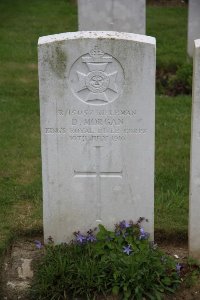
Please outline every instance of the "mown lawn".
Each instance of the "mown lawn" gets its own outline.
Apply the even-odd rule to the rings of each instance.
[[[37,41],[40,36],[60,32],[76,30],[77,23],[76,6],[65,1],[47,0],[42,1],[36,0],[32,1],[18,0],[2,0],[0,3],[0,139],[1,143],[0,160],[0,251],[4,249],[9,240],[13,235],[13,231],[30,231],[37,230],[42,228],[42,196],[41,173],[40,144],[39,113],[38,85],[37,66]]]
[[[188,205],[189,183],[189,162],[190,140],[190,128],[191,118],[190,114],[191,106],[191,97],[185,96],[174,97],[158,96],[156,103],[156,162],[155,167],[156,171],[155,178],[155,223],[156,229],[160,229],[167,232],[168,234],[181,233],[187,234],[188,218]]]
[[[153,7],[147,6],[147,35],[154,36],[156,37],[157,45],[157,64],[158,68],[175,69],[177,65],[181,65],[186,62],[187,58],[187,15],[188,11],[186,7]]]
[[[37,63],[37,41],[40,36],[69,31],[77,31],[77,9],[74,1],[54,0],[0,0],[0,143],[1,147],[0,156],[0,252],[4,249],[12,236],[19,232],[31,232],[42,229],[42,195],[41,172],[39,114]],[[176,98],[171,98],[163,96],[157,96],[156,123],[156,166],[155,221],[156,229],[161,228],[167,232],[172,230],[187,231],[188,207],[189,141],[190,137],[190,115],[191,97],[180,96]],[[158,65],[165,67],[173,66],[184,62],[186,58],[186,33],[187,11],[183,8],[165,8],[147,7],[147,34],[157,37],[157,43]]]

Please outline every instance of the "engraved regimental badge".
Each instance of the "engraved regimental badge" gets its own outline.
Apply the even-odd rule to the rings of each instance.
[[[94,47],[88,54],[82,56],[78,59],[75,62],[71,67],[69,79],[72,91],[77,98],[82,101],[89,104],[99,105],[103,104],[107,104],[116,100],[121,94],[124,82],[124,73],[122,68],[119,62],[113,57],[105,53],[100,49],[98,47]]]

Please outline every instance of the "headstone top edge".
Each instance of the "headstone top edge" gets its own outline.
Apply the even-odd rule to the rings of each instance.
[[[122,32],[110,31],[78,31],[76,32],[70,32],[51,35],[40,37],[38,41],[38,46],[51,43],[68,40],[98,38],[110,39],[121,40],[129,40],[137,42],[149,44],[156,45],[156,40],[154,37],[143,35],[131,33]]]

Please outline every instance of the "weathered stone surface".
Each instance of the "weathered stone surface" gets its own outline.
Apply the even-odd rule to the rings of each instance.
[[[128,33],[106,32],[75,32],[43,37],[39,39],[39,69],[41,117],[42,151],[44,217],[44,228],[45,242],[50,235],[56,243],[68,241],[72,238],[72,233],[79,230],[83,232],[101,223],[110,228],[117,222],[123,220],[136,220],[140,217],[146,217],[149,221],[144,228],[153,235],[154,205],[154,138],[155,82],[155,38]]]
[[[193,56],[194,44],[194,40],[199,39],[200,37],[200,1],[198,0],[189,0],[189,4],[188,23],[188,47],[187,45],[188,50],[188,54],[191,58]]]
[[[200,260],[200,234],[199,236],[200,228],[200,161],[199,157],[200,153],[200,38],[199,40],[195,40],[194,59],[193,85],[193,91],[192,114],[192,121],[191,144],[190,171],[190,188],[189,221],[189,251],[190,255]]]
[[[30,287],[32,282],[34,270],[34,266],[38,266],[38,264],[44,252],[41,250],[37,249],[34,243],[35,238],[21,238],[14,242],[10,248],[6,253],[5,257],[3,258],[1,271],[0,278],[1,288],[0,299],[11,300],[19,299],[22,300],[26,300],[30,299]]]
[[[78,12],[79,26],[79,30],[113,30],[123,32],[130,32],[138,34],[145,34],[146,30],[146,0],[78,0]]]

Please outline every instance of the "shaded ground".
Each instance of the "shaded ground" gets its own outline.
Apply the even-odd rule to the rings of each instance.
[[[24,237],[14,242],[12,246],[5,257],[3,265],[1,277],[2,279],[1,286],[2,284],[2,295],[0,295],[0,299],[5,300],[29,300],[28,291],[34,271],[34,265],[37,265],[37,263],[43,253],[43,251],[36,248],[34,241],[37,240],[43,241],[41,236],[37,237],[28,238]],[[187,260],[188,254],[187,244],[181,240],[177,243],[170,244],[166,241],[162,241],[159,245],[167,254],[171,255],[177,259],[177,262],[183,262]],[[183,299],[188,300],[196,300],[200,299],[200,279],[195,281],[195,285],[189,288],[183,285],[181,287],[176,293],[175,295],[169,295],[165,296],[164,300],[179,300]],[[116,298],[110,297],[109,300],[117,300]]]

